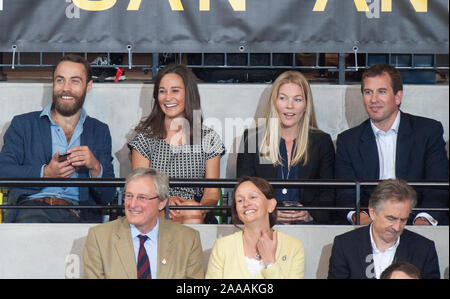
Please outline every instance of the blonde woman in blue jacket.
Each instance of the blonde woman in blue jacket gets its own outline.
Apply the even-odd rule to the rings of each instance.
[[[206,277],[214,279],[225,278],[231,279],[236,278],[266,278],[270,279],[293,278],[303,278],[305,261],[303,245],[301,241],[286,234],[272,229],[276,221],[276,201],[274,197],[274,189],[266,180],[256,177],[243,177],[234,189],[232,201],[232,217],[234,225],[244,224],[243,230],[221,238],[215,242],[209,261]]]

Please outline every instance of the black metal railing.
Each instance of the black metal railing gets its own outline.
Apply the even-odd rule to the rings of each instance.
[[[351,207],[330,206],[326,207],[291,207],[276,207],[280,210],[328,210],[332,211],[345,210],[356,210],[356,224],[360,224],[359,212],[366,207],[361,207],[360,203],[361,193],[361,188],[368,187],[374,187],[378,184],[379,180],[361,181],[323,180],[267,180],[273,187],[296,188],[345,189],[355,188],[355,205]],[[0,178],[0,187],[7,188],[60,186],[65,187],[124,187],[125,179],[121,178],[81,179],[77,178],[61,179],[35,178]],[[170,187],[233,188],[238,183],[237,179],[177,179],[173,178],[169,181]],[[67,205],[61,206],[39,205],[8,205],[0,205],[0,209],[62,209],[95,209],[112,210],[123,209],[123,204],[99,205]],[[449,181],[409,181],[408,184],[413,187],[421,189],[448,189],[449,185]],[[231,206],[227,204],[218,206],[167,206],[166,213],[166,217],[169,209],[176,210],[230,210]],[[449,211],[449,208],[421,208],[413,208],[413,210],[430,211]]]
[[[105,64],[93,64],[92,67],[111,68],[121,67],[127,69],[141,69],[146,73],[152,73],[152,81],[156,76],[159,69],[168,63],[175,62],[184,63],[192,69],[244,69],[249,70],[253,69],[280,70],[294,69],[301,70],[316,70],[320,73],[325,71],[331,74],[336,73],[338,84],[347,84],[346,73],[355,73],[375,63],[385,63],[390,64],[401,70],[424,71],[443,71],[448,72],[448,54],[421,54],[407,53],[403,54],[385,53],[377,54],[361,52],[356,48],[351,53],[326,53],[322,52],[306,53],[189,53],[189,55],[196,55],[200,57],[191,61],[185,58],[188,53],[133,53],[129,45],[128,52],[120,53],[111,53],[106,51],[99,55],[105,57]],[[38,54],[39,58],[34,62],[24,62],[21,58],[22,54],[17,47],[13,45],[11,53],[4,53],[11,57],[4,59],[0,52],[0,67],[20,68],[29,67],[54,67],[53,63],[45,62],[44,56],[55,53],[38,52],[34,53],[22,52],[26,54]],[[139,64],[133,58],[133,54],[152,55],[152,63]],[[315,57],[303,63],[300,58],[296,58],[296,54],[311,54]],[[220,62],[209,62],[206,55],[224,55]],[[124,56],[122,63],[112,63],[111,54]],[[259,56],[267,56],[264,62],[255,62]],[[84,52],[84,58],[88,60],[88,54],[92,55],[97,53]],[[334,59],[326,59],[324,55],[332,55]],[[234,62],[231,58],[239,56],[238,62]],[[66,52],[60,52],[62,57]]]

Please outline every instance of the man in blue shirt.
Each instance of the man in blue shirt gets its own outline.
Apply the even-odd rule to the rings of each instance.
[[[443,135],[443,127],[441,123],[433,119],[412,115],[400,110],[400,106],[403,99],[403,85],[400,72],[394,66],[383,64],[378,64],[370,67],[362,75],[361,91],[364,105],[369,118],[359,125],[343,132],[338,135],[336,143],[335,174],[335,179],[356,181],[363,180],[381,180],[396,178],[408,181],[448,181],[449,170]],[[417,213],[412,213],[409,224],[420,225],[449,225],[448,213],[444,212],[427,211],[428,208],[448,208],[448,190],[420,189],[418,193],[418,203],[417,207],[423,209]],[[355,206],[355,189],[339,189],[337,193],[336,202],[338,206],[351,207]],[[373,188],[361,188],[360,206],[366,208]],[[345,215],[338,211],[338,222],[344,222],[346,217],[349,223],[355,224],[356,215],[353,210]],[[371,222],[370,216],[364,211],[360,213],[360,224],[365,225]]]
[[[114,177],[111,152],[111,136],[107,125],[87,115],[83,107],[86,95],[92,88],[91,70],[89,64],[82,58],[76,55],[69,54],[61,59],[55,68],[53,75],[53,102],[42,110],[15,116],[4,136],[4,145],[0,154],[0,177],[33,178],[91,178]],[[30,187],[28,188],[14,188],[9,191],[8,200],[9,204],[30,205],[73,205],[106,204],[113,200],[115,188],[73,187],[46,187],[42,188]],[[99,210],[87,209],[80,210],[72,209],[22,209],[18,210],[7,210],[5,222],[59,222],[101,222],[102,218]]]

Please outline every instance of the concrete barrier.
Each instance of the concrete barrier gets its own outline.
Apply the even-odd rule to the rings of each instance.
[[[0,278],[81,278],[83,273],[82,252],[88,230],[94,224],[0,224]],[[334,237],[355,228],[351,226],[320,226],[306,225],[302,226],[276,226],[277,229],[302,240],[305,247],[305,278],[314,279],[322,279],[327,277],[329,259]],[[449,226],[435,227],[416,227],[408,226],[407,228],[428,238],[435,242],[439,260],[441,274],[441,278],[449,278]],[[213,245],[216,239],[234,232],[238,229],[232,225],[188,225],[200,232],[205,264],[206,268]]]

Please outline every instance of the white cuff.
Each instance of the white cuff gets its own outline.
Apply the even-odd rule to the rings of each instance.
[[[415,220],[420,217],[426,218],[430,223],[431,225],[436,226],[437,226],[438,222],[438,221],[433,218],[432,216],[425,212],[420,212],[422,213],[417,214],[415,218],[414,219],[413,224]]]
[[[357,213],[355,212],[357,211],[350,211],[347,215],[347,219],[350,223],[354,225],[355,224],[352,219],[353,214]],[[368,212],[362,211],[360,212],[364,213],[369,216],[367,213]]]

